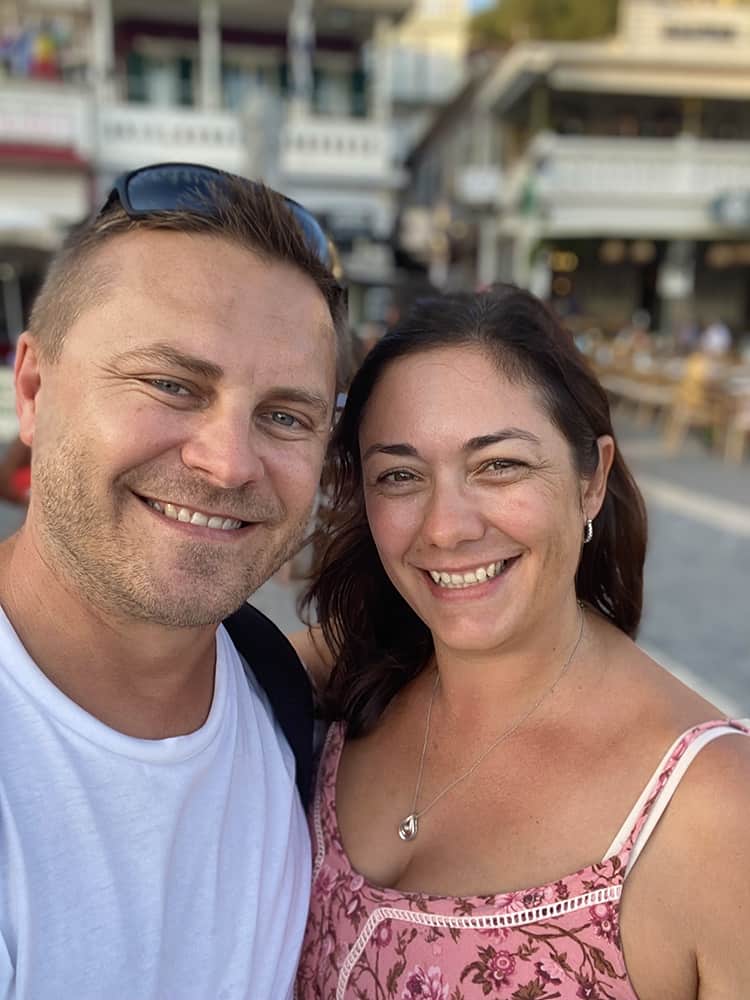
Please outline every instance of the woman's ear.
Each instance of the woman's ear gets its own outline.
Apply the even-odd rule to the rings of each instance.
[[[599,458],[597,467],[592,476],[584,482],[582,501],[583,512],[585,517],[592,520],[596,517],[603,503],[606,492],[608,477],[615,457],[615,444],[613,438],[609,435],[602,435],[597,440]]]
[[[20,337],[16,348],[15,373],[16,408],[19,424],[19,436],[26,445],[32,446],[36,419],[37,396],[41,385],[40,361],[38,345],[28,332],[24,332]]]

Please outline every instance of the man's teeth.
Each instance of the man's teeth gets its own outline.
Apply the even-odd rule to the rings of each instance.
[[[221,517],[216,515],[212,516],[184,507],[178,507],[170,503],[162,503],[156,500],[146,499],[146,503],[151,507],[168,518],[182,522],[222,530],[235,530],[241,527],[243,523],[241,520]]]
[[[500,560],[464,573],[452,573],[437,571],[429,571],[433,580],[437,585],[450,589],[461,589],[485,582],[500,573],[504,568],[507,560]]]

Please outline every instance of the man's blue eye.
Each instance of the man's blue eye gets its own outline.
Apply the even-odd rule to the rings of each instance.
[[[188,390],[182,385],[173,381],[165,379],[151,379],[151,385],[168,394],[177,396],[178,395],[187,394]]]
[[[283,411],[274,411],[271,415],[272,420],[276,423],[289,428],[294,427],[298,422],[296,418],[290,414]]]

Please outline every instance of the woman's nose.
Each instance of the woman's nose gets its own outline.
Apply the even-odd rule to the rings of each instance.
[[[486,525],[484,516],[478,503],[464,484],[435,484],[428,502],[422,527],[422,533],[426,542],[437,547],[451,549],[466,541],[475,541],[483,537]]]

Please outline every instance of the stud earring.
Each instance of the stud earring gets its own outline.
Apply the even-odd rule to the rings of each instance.
[[[585,521],[584,533],[583,538],[583,544],[590,542],[593,536],[593,522],[590,518]]]

